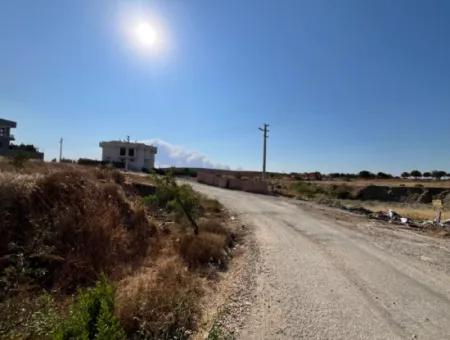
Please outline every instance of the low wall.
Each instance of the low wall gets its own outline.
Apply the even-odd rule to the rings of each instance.
[[[267,182],[248,179],[242,179],[222,177],[214,174],[203,172],[199,172],[197,175],[197,181],[204,184],[235,190],[264,194],[269,194],[270,191]]]

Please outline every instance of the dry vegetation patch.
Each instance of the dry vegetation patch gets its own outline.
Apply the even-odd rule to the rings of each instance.
[[[188,338],[195,329],[201,314],[199,299],[203,295],[205,282],[216,276],[210,274],[227,266],[235,239],[234,235],[223,225],[224,212],[220,204],[193,191],[189,185],[178,185],[170,177],[153,177],[146,182],[140,177],[139,185],[151,184],[154,188],[153,193],[143,198],[136,192],[131,177],[114,170],[70,165],[49,165],[44,163],[18,169],[0,165],[0,269],[0,308],[18,313],[0,313],[0,337],[69,339],[82,337],[87,339],[102,338],[120,339],[124,337],[141,338],[176,339]]]
[[[188,338],[195,328],[199,312],[197,301],[202,294],[202,290],[199,279],[177,261],[172,261],[163,265],[158,271],[145,275],[138,275],[119,286],[117,302],[117,314],[124,328],[128,334],[135,334],[141,338],[160,339],[183,339]]]
[[[142,209],[133,205],[126,199],[122,188],[112,182],[103,183],[85,176],[82,172],[70,170],[41,175],[29,176],[20,175],[14,180],[9,180],[13,175],[0,174],[0,218],[2,222],[0,229],[0,255],[3,269],[20,266],[16,273],[27,273],[21,277],[7,277],[6,289],[16,288],[23,281],[36,281],[49,287],[57,286],[64,289],[72,290],[78,286],[91,283],[98,278],[99,273],[116,274],[121,264],[128,263],[146,255],[146,248],[150,243],[151,236],[155,234],[155,228],[147,219]]]

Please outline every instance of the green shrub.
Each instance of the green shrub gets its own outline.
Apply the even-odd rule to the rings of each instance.
[[[323,190],[319,187],[313,184],[307,182],[301,181],[296,181],[298,182],[294,182],[291,186],[291,190],[292,190],[300,196],[300,198],[306,198],[310,199],[315,197],[318,194],[323,193]]]
[[[343,185],[332,185],[329,192],[329,195],[334,198],[341,199],[347,199],[351,197],[351,187],[345,184],[341,184]]]
[[[199,195],[188,185],[182,185],[177,187],[174,198],[168,202],[167,207],[170,211],[174,212],[178,220],[183,220],[186,216],[184,215],[189,214],[193,218],[198,218],[200,214],[201,209]]]
[[[113,314],[114,308],[114,290],[104,277],[93,287],[80,292],[76,300],[70,309],[69,316],[62,324],[55,334],[55,339],[59,340],[76,339],[84,339],[88,340],[95,339],[125,339],[125,334],[118,320]]]
[[[190,224],[196,231],[198,227],[195,221],[201,214],[202,210],[200,202],[200,196],[188,185],[177,185],[173,177],[169,175],[167,175],[160,177],[156,176],[152,179],[156,185],[155,194],[147,196],[143,199],[144,203],[152,207],[165,209],[174,214],[177,221],[183,224]]]

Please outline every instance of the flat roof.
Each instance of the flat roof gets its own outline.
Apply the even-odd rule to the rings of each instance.
[[[148,145],[143,143],[138,143],[123,141],[117,140],[119,141],[103,141],[99,143],[100,147],[107,146],[105,145],[118,146],[130,146],[140,148],[147,148],[154,149],[152,150],[156,153],[158,148],[152,145]]]
[[[16,128],[17,124],[16,122],[0,118],[0,126],[4,126],[12,128]]]

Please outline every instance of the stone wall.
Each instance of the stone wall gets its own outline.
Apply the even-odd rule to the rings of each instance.
[[[239,190],[248,192],[265,194],[269,194],[269,187],[266,181],[260,181],[253,179],[241,179],[229,177],[224,177],[210,173],[204,172],[198,172],[197,177],[197,181],[204,184],[235,190]]]

